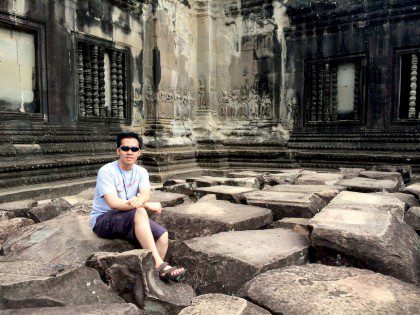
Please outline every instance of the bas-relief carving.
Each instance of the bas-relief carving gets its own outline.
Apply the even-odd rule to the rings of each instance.
[[[147,113],[147,117],[150,118],[154,118],[155,114],[156,100],[156,96],[152,85],[150,82],[150,80],[146,79],[144,85],[144,96],[146,103]]]
[[[182,89],[177,89],[177,92],[175,96],[174,109],[175,112],[174,117],[179,120],[186,120],[192,116],[192,110],[194,106],[195,102],[195,98],[193,96],[193,92],[190,88],[190,90]]]
[[[206,81],[204,77],[205,76],[201,76],[199,80],[198,99],[198,105],[199,109],[207,109],[208,107],[207,100],[207,96]]]

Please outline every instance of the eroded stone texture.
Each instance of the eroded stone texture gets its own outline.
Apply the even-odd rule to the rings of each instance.
[[[272,186],[282,184],[294,184],[299,176],[301,175],[302,171],[300,170],[288,170],[290,171],[285,171],[281,173],[274,173],[264,174],[263,176],[264,180],[264,184],[267,185]]]
[[[199,294],[208,293],[218,293],[233,294],[247,281],[264,271],[288,265],[307,263],[308,243],[305,237],[286,229],[270,229],[268,230],[240,231],[223,232],[207,237],[200,237],[185,241],[176,249],[173,255],[174,262],[188,269],[186,282],[191,285]]]
[[[164,207],[173,207],[180,204],[184,203],[185,199],[187,196],[183,194],[179,194],[175,193],[167,192],[157,190],[152,192],[151,197],[151,201],[154,202],[160,202],[163,208]]]
[[[207,194],[215,194],[217,197],[217,199],[231,201],[229,202],[240,203],[244,198],[244,194],[255,190],[255,188],[239,187],[224,185],[219,185],[211,187],[199,188],[195,189],[197,197],[201,197]]]
[[[375,192],[384,190],[390,192],[395,192],[399,191],[400,187],[400,183],[398,181],[389,179],[375,179],[359,177],[356,177],[348,179],[343,179],[338,183],[349,190],[363,192]]]
[[[244,299],[237,297],[216,293],[209,294],[205,294],[194,298],[191,305],[183,309],[179,314],[180,315],[206,314],[219,315],[226,315],[227,313],[230,315],[241,315],[252,314],[256,315],[261,314],[270,314],[269,312],[262,308]]]
[[[413,314],[418,314],[420,307],[420,291],[418,287],[388,276],[366,270],[344,267],[334,267],[316,264],[309,264],[302,266],[290,266],[280,269],[271,270],[259,275],[244,285],[240,292],[241,296],[265,308],[273,314]]]
[[[398,278],[404,281],[416,284],[420,283],[420,238],[408,225],[396,217],[391,212],[372,208],[367,211],[337,208],[331,204],[308,222],[313,228],[311,236],[311,243],[317,250],[317,260],[328,263],[345,264],[369,269]]]
[[[144,309],[149,313],[153,313],[160,309],[159,314],[176,314],[183,308],[189,305],[195,295],[194,290],[186,284],[170,282],[166,283],[160,280],[154,268],[154,260],[151,252],[147,250],[133,250],[120,253],[96,252],[87,261],[87,265],[97,269],[115,291],[127,302],[133,303]]]
[[[9,237],[16,234],[19,231],[24,227],[30,225],[34,224],[34,221],[30,219],[26,218],[12,218],[12,219],[0,222],[0,245],[2,245],[5,240]]]
[[[320,173],[309,171],[305,171],[307,172],[303,172],[301,176],[296,180],[295,184],[302,185],[334,185],[338,183],[342,177],[342,175],[338,173]]]
[[[206,200],[207,197],[212,195],[207,195],[194,204],[182,205],[171,208],[165,208],[162,212],[160,216],[156,216],[156,221],[164,226],[168,229],[170,239],[183,240],[189,239],[195,237],[211,235],[219,232],[233,230],[251,230],[260,228],[269,224],[272,222],[272,215],[270,210],[263,208],[245,205],[241,205],[222,200]]]
[[[355,192],[343,191],[334,198],[329,204],[326,208],[338,209],[345,210],[353,210],[368,211],[371,209],[384,211],[388,211],[390,212],[402,220],[404,215],[404,213],[407,208],[406,204],[398,199],[389,194],[371,194]]]
[[[312,193],[279,192],[275,191],[252,191],[254,192],[245,193],[244,196],[247,204],[268,208],[272,210],[274,220],[278,220],[284,217],[296,217],[311,218],[323,208],[327,203],[323,199]]]
[[[262,179],[262,174],[257,172],[251,171],[240,171],[236,172],[231,172],[227,174],[227,177],[232,178],[241,178],[254,177],[260,179]]]
[[[140,309],[133,304],[129,303],[110,303],[108,304],[78,305],[58,307],[27,308],[23,309],[14,309],[4,310],[0,311],[0,315],[12,315],[16,314],[25,315],[34,315],[38,314],[47,315],[54,315],[58,314],[63,315],[72,315],[76,314],[93,315],[106,315],[110,314],[121,315],[147,315],[146,311]]]
[[[11,282],[0,284],[0,309],[17,308],[34,308],[38,307],[76,305],[103,303],[122,303],[125,301],[121,298],[106,285],[102,281],[97,271],[93,269],[85,267],[79,267],[75,269],[67,272],[56,277],[51,277],[44,279]]]
[[[46,264],[59,264],[77,266],[84,263],[86,259],[91,253],[99,250],[104,251],[120,251],[133,249],[133,246],[124,241],[118,240],[109,240],[100,238],[95,235],[89,226],[89,216],[80,214],[66,213],[60,217],[30,226],[21,233],[7,239],[3,246],[5,259],[10,260],[23,260],[34,261]]]
[[[407,211],[406,212],[404,217],[404,221],[414,229],[414,230],[419,231],[420,231],[420,207],[412,207]]]
[[[406,187],[403,191],[406,192],[410,193],[416,196],[417,199],[420,199],[420,183],[415,183]]]
[[[331,201],[336,195],[345,188],[341,186],[325,185],[296,185],[282,184],[284,185],[267,186],[263,189],[270,191],[286,192],[301,193],[313,193],[317,195],[327,202],[327,203]]]
[[[359,176],[362,177],[374,179],[382,179],[380,180],[387,179],[394,180],[398,182],[401,187],[404,184],[402,174],[398,172],[390,172],[372,171],[362,171]]]
[[[391,196],[400,200],[408,205],[408,207],[412,207],[419,206],[419,203],[415,196],[408,193],[403,193],[397,192],[395,193],[379,192],[377,194],[383,195],[383,194]]]
[[[48,203],[44,205],[40,205],[36,207],[32,208],[28,211],[28,215],[33,221],[38,222],[46,221],[51,219],[61,214],[62,214],[62,210],[58,204],[54,202],[48,202]],[[63,199],[60,199],[65,202],[67,202]]]
[[[342,176],[343,179],[356,177],[360,175],[361,172],[366,171],[364,168],[340,168],[340,172]]]

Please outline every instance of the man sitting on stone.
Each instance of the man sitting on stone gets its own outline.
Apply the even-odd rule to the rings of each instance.
[[[160,213],[162,209],[160,203],[150,202],[151,192],[148,173],[145,169],[136,164],[142,145],[142,139],[136,132],[119,133],[116,138],[118,159],[101,167],[98,173],[93,208],[90,215],[90,225],[99,237],[111,239],[120,238],[128,241],[138,247],[151,250],[155,261],[155,267],[163,281],[171,280],[178,282],[183,281],[185,274],[184,268],[172,267],[163,261],[168,248],[168,233],[166,229],[153,221],[149,220],[146,210]]]

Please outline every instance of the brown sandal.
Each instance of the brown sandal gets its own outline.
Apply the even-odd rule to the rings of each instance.
[[[167,267],[170,266],[168,263],[164,262],[158,267],[157,271],[161,280],[165,282],[171,281],[176,282],[180,282],[184,280],[185,278],[186,271],[184,268],[184,272],[181,273],[176,275],[172,275],[171,273],[175,270],[180,269],[180,267],[176,266],[170,268],[166,270],[163,270]]]

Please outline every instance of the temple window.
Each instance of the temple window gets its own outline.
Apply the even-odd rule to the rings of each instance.
[[[104,118],[125,119],[129,116],[128,111],[127,68],[127,51],[98,43],[79,39],[77,52],[78,72],[78,106],[80,118]]]
[[[413,51],[409,53],[404,53],[400,55],[400,76],[399,99],[398,118],[404,120],[416,120],[420,119],[420,104],[419,97],[420,81],[418,68],[419,66],[420,52]]]
[[[359,106],[362,96],[361,89],[362,79],[361,81],[362,60],[350,60],[348,61],[328,61],[314,62],[310,63],[307,71],[306,106],[306,116],[308,122],[328,122],[351,121],[360,121],[360,110]]]

